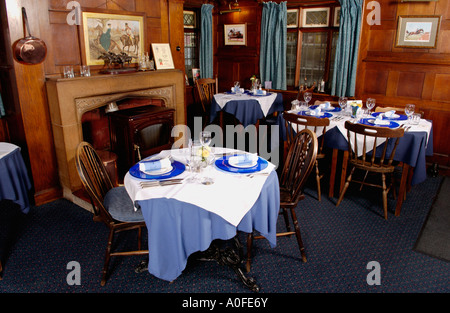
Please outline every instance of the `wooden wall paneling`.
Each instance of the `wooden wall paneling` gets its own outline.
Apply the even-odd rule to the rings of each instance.
[[[175,67],[176,68],[182,70],[185,74],[185,67],[184,44],[184,33],[183,10],[183,0],[174,0],[169,2],[169,23],[170,43],[172,55]]]
[[[440,74],[436,74],[434,87],[433,89],[432,100],[435,101],[439,101],[448,102],[450,105],[450,73],[438,73]]]
[[[410,97],[417,98],[421,99],[425,76],[425,72],[412,72],[408,71],[406,72],[400,72],[399,75],[397,89],[397,96]]]

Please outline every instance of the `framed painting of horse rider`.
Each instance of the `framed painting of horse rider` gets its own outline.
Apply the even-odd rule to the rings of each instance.
[[[140,13],[117,11],[96,10],[95,12],[82,12],[82,21],[80,34],[81,38],[82,58],[83,63],[87,65],[105,65],[105,56],[112,53],[116,55],[126,55],[127,63],[138,63],[139,56],[143,55],[145,51],[144,35],[145,23],[144,13]]]
[[[436,48],[439,28],[440,20],[440,16],[399,16],[398,19],[397,33],[395,47],[402,48]]]

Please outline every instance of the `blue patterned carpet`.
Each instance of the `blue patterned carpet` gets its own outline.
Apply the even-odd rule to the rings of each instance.
[[[341,205],[335,208],[335,200],[323,195],[321,203],[316,200],[315,188],[311,187],[306,188],[307,198],[299,204],[297,211],[308,258],[307,264],[300,261],[298,248],[294,238],[279,238],[277,248],[271,249],[265,240],[255,241],[251,275],[261,287],[261,293],[446,293],[450,291],[450,263],[415,252],[413,248],[431,205],[442,177],[428,179],[420,185],[414,186],[404,203],[401,217],[395,217],[393,213],[394,201],[391,196],[389,218],[386,222],[382,215],[380,192],[369,187],[361,192],[351,187]],[[33,207],[28,215],[17,214],[10,206],[2,204],[0,225],[3,235],[0,249],[5,271],[0,284],[0,293],[251,293],[241,283],[230,269],[213,262],[190,262],[184,273],[172,283],[157,279],[147,272],[136,275],[134,268],[143,257],[118,257],[112,259],[109,279],[104,287],[100,287],[100,278],[108,229],[104,225],[93,222],[91,214],[66,200],[62,199],[39,207]],[[66,281],[69,271],[66,267],[70,261],[78,261],[81,267],[81,285],[69,286]],[[371,270],[366,267],[371,260],[380,263],[380,285],[368,285],[367,278]],[[127,246],[134,239],[134,235],[124,238]],[[9,245],[4,242],[10,240],[12,236],[15,242]]]

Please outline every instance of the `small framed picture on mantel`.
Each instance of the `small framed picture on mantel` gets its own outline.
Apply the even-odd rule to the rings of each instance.
[[[153,55],[153,56],[156,67],[157,70],[166,69],[175,69],[174,64],[169,43],[153,43],[151,44]]]

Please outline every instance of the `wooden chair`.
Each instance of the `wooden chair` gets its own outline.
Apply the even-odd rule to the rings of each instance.
[[[326,129],[330,122],[328,118],[319,118],[307,116],[300,116],[296,114],[284,112],[283,114],[284,120],[285,118],[286,138],[287,146],[289,147],[295,138],[295,134],[299,132],[302,129],[308,128],[314,131],[314,133],[318,134],[320,133],[318,141],[319,141],[318,152],[315,164],[316,177],[318,196],[318,201],[321,201],[321,184],[320,182],[323,177],[323,174],[320,174],[318,161],[325,158],[325,154],[323,150],[324,142],[324,136]]]
[[[148,250],[141,250],[141,240],[142,228],[146,227],[141,210],[135,210],[133,204],[124,187],[113,187],[113,185],[107,171],[95,150],[88,142],[81,142],[78,146],[76,152],[76,165],[78,173],[83,185],[91,200],[94,215],[93,220],[97,222],[103,222],[109,229],[108,241],[105,256],[104,266],[102,274],[101,285],[105,286],[110,257],[115,256],[140,255],[148,255]],[[116,233],[134,229],[138,229],[138,250],[134,251],[112,252],[113,240]]]
[[[204,118],[203,127],[205,127],[207,123],[209,123],[210,110],[211,104],[213,100],[214,94],[218,94],[218,81],[217,77],[215,78],[208,78],[196,79],[195,84],[196,88],[198,97],[200,101],[202,109],[202,117]]]
[[[360,124],[356,124],[346,121],[345,124],[347,131],[349,158],[349,164],[352,168],[338,199],[336,206],[340,204],[351,181],[366,185],[377,187],[382,189],[384,217],[387,219],[387,195],[393,184],[393,174],[395,167],[393,160],[399,140],[404,134],[404,128],[391,129],[386,127],[378,127],[368,126]],[[381,185],[374,184],[365,182],[365,176],[363,181],[351,180],[355,169],[365,171],[367,176],[368,172],[381,174]],[[362,154],[358,156],[358,144],[357,137],[362,138]],[[391,179],[389,187],[386,184],[386,174],[391,174]],[[394,142],[392,150],[389,154],[387,148],[390,141]],[[369,148],[368,138],[372,138],[373,142],[372,149]],[[376,153],[377,149],[382,149],[381,155],[376,158]],[[385,140],[385,143],[377,147],[381,140]],[[369,155],[366,150],[372,150]]]
[[[284,219],[286,226],[286,232],[281,232],[276,234],[277,237],[282,236],[291,236],[295,233],[303,263],[307,261],[306,255],[303,244],[299,225],[295,211],[299,201],[305,198],[303,191],[304,186],[314,166],[317,154],[318,143],[316,134],[308,129],[304,129],[297,134],[289,148],[289,152],[286,159],[279,182],[280,188],[280,214],[284,215]],[[251,260],[251,255],[253,239],[260,239],[264,236],[255,236],[250,233],[247,237],[247,260],[246,269],[250,272]],[[288,209],[290,211],[294,229],[292,232],[291,230],[288,213]]]

